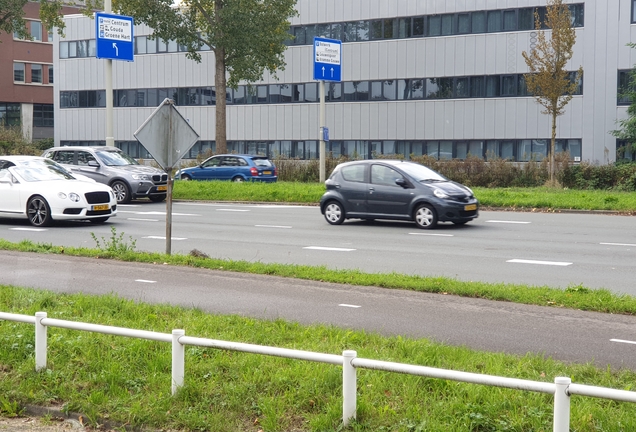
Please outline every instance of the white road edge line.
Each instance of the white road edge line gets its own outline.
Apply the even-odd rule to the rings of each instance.
[[[338,248],[328,247],[310,246],[308,247],[303,247],[303,249],[315,250],[334,251],[354,251],[357,249]]]
[[[286,226],[268,225],[255,225],[255,227],[260,227],[273,228],[277,228],[290,229],[293,227],[291,226]]]
[[[606,245],[621,246],[625,246],[636,247],[636,244],[632,244],[614,243],[598,243],[601,245]]]
[[[135,282],[148,283],[156,283],[157,281],[148,280],[138,279],[136,280],[135,281]]]
[[[164,236],[145,236],[141,238],[150,239],[159,239],[164,240],[167,238]],[[172,240],[187,240],[187,238],[185,238],[171,237]]]
[[[619,339],[610,339],[611,342],[623,343],[630,344],[636,344],[636,341],[623,340]]]
[[[486,223],[499,223],[518,224],[529,224],[532,222],[526,221],[515,221],[497,220],[487,220]]]
[[[153,219],[135,218],[127,218],[127,220],[138,221],[150,221],[157,222],[160,220]]]
[[[362,307],[358,305],[344,304],[339,304],[338,306],[343,307],[356,308],[360,308]]]
[[[237,209],[223,208],[219,208],[215,210],[217,211],[221,211],[234,212],[249,212],[252,210],[242,209]]]
[[[18,227],[14,228],[10,228],[10,230],[27,231],[37,231],[35,232],[47,231],[47,229],[43,228],[21,228]]]
[[[448,237],[452,237],[455,235],[449,234],[442,234],[424,233],[407,233],[410,235],[430,236],[435,236]]]
[[[505,261],[511,263],[532,264],[546,265],[561,266],[568,266],[574,264],[570,262],[556,262],[548,261],[528,260],[516,259],[512,259],[512,260]]]

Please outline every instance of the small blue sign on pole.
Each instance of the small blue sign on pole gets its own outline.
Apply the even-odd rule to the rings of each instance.
[[[96,58],[105,59],[129,61],[134,61],[134,22],[132,17],[103,13],[99,12],[95,14],[96,30]]]
[[[313,68],[314,72],[313,79],[322,81],[341,82],[341,67],[342,59],[341,48],[342,42],[338,40],[318,37],[314,37],[314,57]]]
[[[322,133],[323,141],[327,142],[331,141],[329,139],[329,128],[325,126],[322,129],[323,135]]]

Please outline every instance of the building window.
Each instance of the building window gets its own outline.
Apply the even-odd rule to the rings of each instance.
[[[37,127],[54,127],[54,112],[52,104],[34,104],[33,109],[33,125]]]
[[[54,82],[54,78],[53,67],[54,66],[50,65],[48,67],[48,82],[49,84],[53,84]]]
[[[18,103],[0,103],[0,126],[4,127],[13,126],[19,126],[21,123],[21,105]]]
[[[631,21],[632,23],[636,23],[636,0],[632,0],[632,17]]]
[[[31,82],[34,83],[42,83],[42,65],[38,64],[31,64]]]
[[[16,63],[18,62],[14,63],[14,82],[25,82],[25,64],[23,63]]]
[[[30,21],[30,34],[33,39],[34,40],[38,41],[42,41],[42,26],[41,22],[37,21]]]

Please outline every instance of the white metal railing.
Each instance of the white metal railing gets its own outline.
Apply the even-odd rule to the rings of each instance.
[[[56,327],[172,343],[172,395],[184,384],[185,368],[185,346],[189,345],[310,361],[342,366],[343,370],[343,422],[346,427],[356,416],[356,368],[386,371],[455,381],[551,394],[554,395],[554,409],[553,432],[568,432],[570,423],[570,395],[577,395],[631,402],[636,402],[636,392],[627,391],[572,383],[570,377],[556,377],[554,383],[550,383],[448,370],[421,366],[358,358],[356,351],[345,350],[342,355],[336,355],[234,342],[185,336],[185,331],[181,329],[174,329],[171,334],[47,318],[47,312],[38,312],[33,316],[0,312],[0,320],[35,324],[35,369],[39,371],[46,368],[47,360],[47,327]]]

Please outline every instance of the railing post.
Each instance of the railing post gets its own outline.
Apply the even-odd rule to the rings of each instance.
[[[556,386],[554,402],[554,415],[553,432],[569,432],[570,428],[570,396],[567,391],[572,379],[568,377],[556,377],[555,382]]]
[[[356,419],[356,411],[357,385],[356,370],[351,361],[357,356],[357,352],[353,350],[345,350],[343,353],[343,423],[345,427],[349,425],[351,419]]]
[[[47,317],[47,312],[35,312],[35,368],[36,372],[45,369],[47,365],[47,327],[40,322]]]
[[[175,395],[178,389],[183,386],[185,369],[185,347],[179,342],[179,338],[185,334],[184,329],[173,329],[172,334],[172,388],[171,386],[172,395]]]

